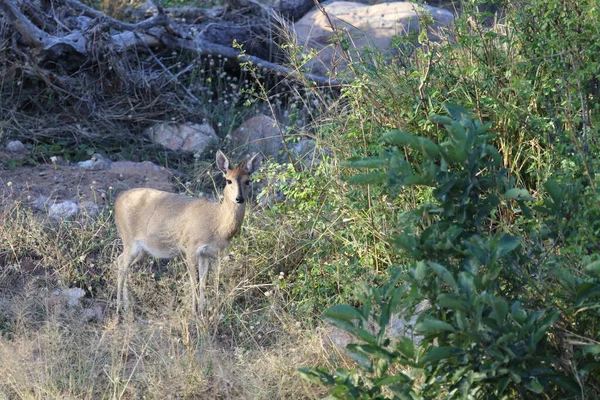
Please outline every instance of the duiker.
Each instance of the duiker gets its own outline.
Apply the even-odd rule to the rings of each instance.
[[[118,259],[117,313],[122,306],[126,311],[129,305],[127,279],[130,267],[149,254],[157,258],[170,259],[180,254],[185,256],[192,288],[192,308],[195,313],[204,308],[204,292],[209,265],[221,249],[228,247],[232,238],[239,232],[244,217],[251,175],[258,167],[260,160],[256,155],[249,160],[245,166],[243,160],[234,169],[230,168],[229,159],[219,150],[216,157],[216,165],[223,173],[226,180],[223,203],[214,203],[202,198],[194,198],[147,188],[140,188],[129,190],[119,195],[115,203],[115,219],[118,231],[123,243],[123,252]]]

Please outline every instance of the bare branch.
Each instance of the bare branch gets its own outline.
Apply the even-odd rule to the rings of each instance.
[[[146,30],[158,26],[162,26],[169,27],[171,20],[164,12],[162,7],[157,6],[158,13],[154,16],[141,22],[133,24],[119,21],[76,0],[62,0],[67,5],[76,10],[84,13],[84,15],[101,20],[112,28],[123,31],[123,30],[136,31]]]
[[[40,29],[27,18],[11,0],[0,0],[0,7],[4,12],[27,43],[37,49],[49,50],[57,46],[65,45],[71,48],[77,52],[83,54],[85,53],[85,39],[81,32],[75,31],[65,36],[61,37],[48,34]]]
[[[166,36],[162,38],[164,43],[171,48],[179,48],[194,52],[201,55],[211,55],[216,56],[220,55],[227,58],[232,61],[238,63],[249,62],[257,66],[262,67],[289,78],[298,78],[302,76],[308,80],[324,86],[329,86],[333,87],[341,85],[335,79],[312,74],[303,73],[299,71],[295,70],[267,61],[255,56],[244,54],[237,50],[229,47],[204,41],[200,41],[193,42]]]
[[[21,34],[24,40],[30,45],[37,48],[42,48],[47,40],[49,36],[47,33],[41,30],[30,21],[11,0],[0,0],[0,7],[8,18],[12,23],[17,31]]]

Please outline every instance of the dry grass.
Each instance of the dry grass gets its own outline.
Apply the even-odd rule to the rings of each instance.
[[[297,373],[298,367],[318,364],[333,367],[331,360],[340,359],[333,349],[326,347],[321,336],[298,322],[287,312],[283,297],[273,285],[257,279],[261,272],[255,269],[242,236],[233,248],[239,253],[226,255],[211,288],[210,307],[207,319],[196,321],[191,317],[187,279],[181,262],[149,263],[133,273],[130,286],[136,299],[133,313],[119,323],[114,312],[114,279],[111,263],[120,249],[109,212],[105,211],[95,217],[56,223],[36,214],[20,203],[4,204],[0,220],[0,395],[11,399],[68,398],[246,398],[251,399],[320,398],[325,392],[302,380]],[[69,306],[65,297],[56,293],[69,286],[86,288],[86,296],[74,306]]]

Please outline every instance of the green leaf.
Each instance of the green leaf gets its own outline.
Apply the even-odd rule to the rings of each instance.
[[[456,104],[452,103],[445,103],[443,106],[451,117],[456,120],[459,121],[466,118],[466,119],[470,119],[470,115],[468,111],[464,108]]]
[[[413,275],[416,280],[421,281],[424,279],[427,271],[427,263],[423,261],[419,261],[415,267]]]
[[[587,345],[583,347],[583,354],[588,355],[600,355],[600,345]]]
[[[385,386],[397,383],[409,383],[415,380],[411,376],[400,371],[397,372],[398,375],[388,376],[374,381],[374,386],[378,387]]]
[[[357,363],[360,368],[364,370],[369,372],[373,372],[372,363],[368,356],[363,352],[356,348],[357,345],[350,344],[346,346],[347,354],[353,359],[353,361]]]
[[[534,343],[537,343],[545,336],[547,331],[554,323],[560,315],[559,311],[552,312],[541,321],[539,327],[534,335]]]
[[[354,332],[355,335],[360,339],[368,343],[374,343],[376,342],[376,338],[369,332],[361,328],[357,328]]]
[[[464,350],[460,348],[451,346],[445,346],[443,347],[433,347],[422,357],[421,362],[422,365],[432,364],[437,362],[443,359],[452,358],[465,354]]]
[[[394,355],[382,347],[377,345],[367,344],[364,345],[360,344],[349,344],[346,349],[354,349],[377,358],[382,358],[391,361],[394,357]]]
[[[442,125],[449,125],[452,123],[452,119],[448,117],[435,114],[433,114],[429,116],[429,120],[434,123]]]
[[[440,156],[440,149],[438,145],[429,139],[424,137],[418,138],[419,142],[419,146],[418,150],[424,155],[432,159],[438,159]]]
[[[338,320],[350,322],[354,320],[360,320],[364,319],[363,315],[355,308],[348,305],[336,305],[331,307],[324,312],[323,316],[328,319],[334,320]]]
[[[543,184],[544,187],[550,196],[552,200],[556,205],[560,205],[562,203],[564,196],[564,191],[558,183],[557,181],[553,180],[549,180]]]
[[[368,157],[362,158],[350,159],[342,163],[342,166],[354,168],[379,168],[388,166],[388,161],[380,157]]]
[[[410,360],[414,360],[415,355],[414,348],[414,342],[411,338],[403,337],[401,341],[399,341],[396,345],[396,349],[405,357]]]
[[[542,393],[544,389],[540,382],[539,382],[537,378],[533,377],[526,384],[527,389],[531,390],[532,391],[537,394],[538,394]]]
[[[494,297],[491,298],[491,304],[494,311],[496,321],[500,327],[503,323],[508,313],[508,305],[506,301],[501,298]]]
[[[600,260],[598,260],[586,265],[585,269],[588,273],[589,272],[600,275]]]
[[[498,243],[497,254],[498,258],[502,258],[504,256],[509,253],[520,245],[520,240],[515,236],[513,236],[506,234],[502,236],[499,245]]]
[[[524,323],[527,318],[527,312],[522,309],[519,301],[516,302],[511,305],[511,315],[514,319],[516,321],[521,324]]]
[[[447,284],[456,292],[458,292],[458,286],[453,276],[448,269],[441,265],[434,262],[428,262],[428,264],[438,275],[443,281]]]
[[[461,311],[465,312],[469,309],[468,304],[457,296],[453,294],[444,293],[437,296],[437,304],[442,307],[457,311]]]
[[[446,331],[454,332],[456,330],[453,326],[446,322],[434,319],[430,319],[416,324],[415,328],[418,333],[425,335],[431,335]]]
[[[383,140],[391,144],[398,146],[404,146],[415,147],[418,143],[418,138],[406,132],[401,131],[397,130],[393,130],[383,135]]]
[[[502,378],[496,383],[496,393],[494,394],[498,395],[502,394],[504,392],[510,381],[510,377],[506,376]]]
[[[326,369],[322,368],[315,368],[303,367],[298,369],[301,377],[309,381],[310,382],[322,385],[324,384],[328,384],[332,385],[335,384],[335,380],[333,376],[328,373]]]
[[[375,173],[359,174],[351,176],[347,179],[347,182],[354,185],[378,185],[384,183],[388,181],[388,177],[386,173],[382,172],[373,172]]]

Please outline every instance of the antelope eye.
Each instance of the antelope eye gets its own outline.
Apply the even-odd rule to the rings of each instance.
[[[228,185],[232,184],[232,181],[228,179],[226,181]]]

